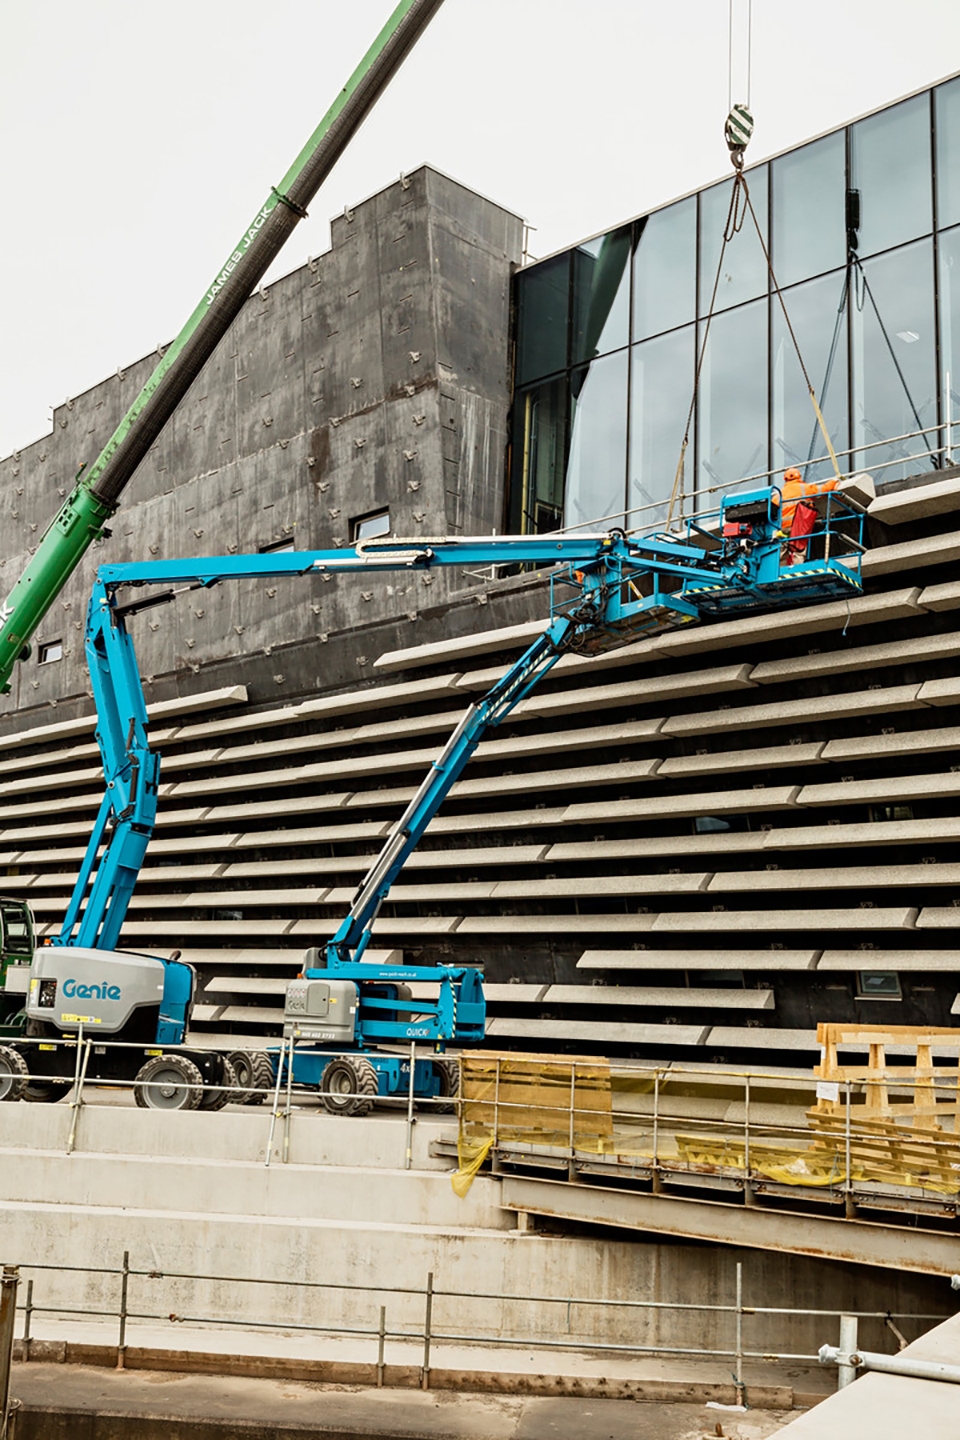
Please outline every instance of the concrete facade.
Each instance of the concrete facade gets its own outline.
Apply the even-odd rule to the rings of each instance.
[[[95,566],[103,561],[254,551],[290,542],[297,548],[329,548],[352,542],[354,520],[388,508],[395,535],[483,534],[502,527],[503,483],[511,376],[508,347],[511,271],[520,258],[521,220],[426,166],[334,220],[331,250],[253,296],[140,468],[112,525],[112,536],[94,547],[44,621],[35,643],[63,641],[64,659],[38,666],[36,656],[19,667],[2,715],[17,727],[56,705],[60,713],[81,713],[90,691],[82,645],[83,620]],[[355,659],[350,678],[363,678],[361,631],[399,613],[414,627],[418,611],[438,605],[451,582],[443,574],[366,589],[358,582],[235,584],[168,608],[138,630],[137,645],[149,694],[160,698],[207,689],[206,672],[226,665],[256,686],[262,699],[286,700],[328,685],[324,646],[330,637],[349,630]],[[55,410],[51,435],[0,462],[0,590],[8,592],[65,496],[80,463],[94,459],[151,372],[157,356],[148,356]]]

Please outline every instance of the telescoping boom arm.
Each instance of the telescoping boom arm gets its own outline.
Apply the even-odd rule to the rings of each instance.
[[[687,536],[628,537],[617,531],[601,534],[419,540],[378,539],[350,549],[193,558],[101,566],[89,606],[86,645],[99,720],[98,735],[108,785],[57,943],[109,949],[115,947],[156,817],[160,757],[149,748],[145,702],[127,619],[141,610],[170,601],[178,591],[154,587],[207,588],[228,580],[524,563],[550,566],[551,620],[546,629],[478,704],[471,705],[392,832],[360,887],[344,921],[326,947],[326,968],[340,970],[357,965],[369,940],[374,919],[390,887],[486,731],[502,721],[569,648],[594,653],[701,618],[795,605],[859,592],[859,538],[852,533],[862,520],[837,495],[825,498],[825,516],[804,543],[820,554],[800,561],[785,543],[779,521],[779,491],[772,489],[727,498],[713,527],[691,524]],[[419,978],[404,966],[405,978]]]
[[[36,628],[93,541],[107,533],[105,526],[118,507],[120,495],[192,383],[267,270],[357,129],[440,5],[443,0],[402,0],[282,180],[271,190],[181,330],[93,463],[78,475],[75,487],[43,536],[36,551],[0,609],[0,693],[7,693],[14,665],[26,652]]]

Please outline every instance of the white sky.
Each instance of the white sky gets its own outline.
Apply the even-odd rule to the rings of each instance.
[[[393,0],[272,0],[271,5],[213,0],[10,0],[0,22],[0,185],[6,220],[0,245],[4,342],[0,362],[0,456],[47,434],[52,407],[174,337],[270,188],[280,179],[392,9]],[[728,172],[722,128],[728,107],[728,0],[448,0],[300,224],[275,270],[283,274],[329,247],[329,217],[426,161],[521,214],[536,228],[530,249],[545,255]],[[758,126],[747,157],[751,163],[960,69],[960,3],[945,0],[753,0],[752,105]],[[745,98],[747,0],[733,0],[736,28],[734,99]]]

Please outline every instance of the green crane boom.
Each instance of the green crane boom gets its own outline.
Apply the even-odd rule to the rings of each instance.
[[[273,188],[94,463],[85,470],[44,535],[36,551],[0,609],[0,693],[8,693],[14,664],[25,654],[33,633],[92,542],[105,533],[105,525],[118,507],[120,495],[211,354],[289,236],[356,130],[441,4],[443,0],[402,0],[280,183]]]

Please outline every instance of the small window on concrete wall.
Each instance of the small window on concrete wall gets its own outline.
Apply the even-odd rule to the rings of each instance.
[[[46,664],[61,660],[63,657],[63,643],[60,639],[40,644],[38,650],[38,664]]]
[[[265,544],[259,547],[259,553],[282,553],[293,552],[295,549],[294,539],[290,536],[282,539]]]
[[[385,509],[356,518],[351,522],[352,528],[352,538],[355,543],[365,541],[389,534],[391,529],[389,509]]]
[[[857,980],[857,999],[899,1000],[903,998],[898,973],[889,971],[860,971]]]

